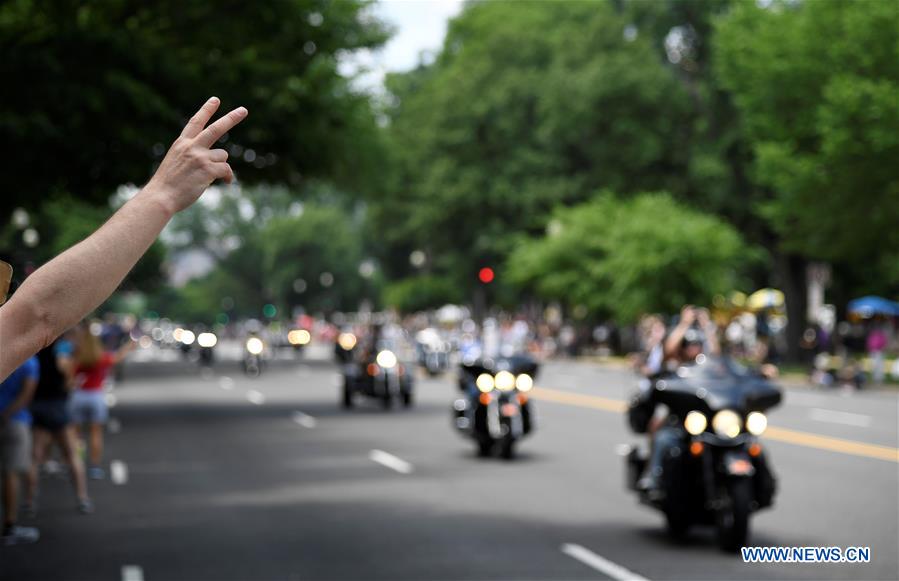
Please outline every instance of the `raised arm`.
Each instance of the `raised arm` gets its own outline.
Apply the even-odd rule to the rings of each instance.
[[[686,332],[694,322],[696,317],[696,313],[692,305],[688,305],[682,308],[680,319],[678,323],[669,335],[664,344],[664,354],[666,359],[672,358],[676,357],[678,350]]]
[[[175,213],[193,204],[216,178],[229,182],[234,178],[224,149],[209,149],[223,135],[247,116],[247,110],[241,106],[206,127],[219,105],[219,100],[213,97],[194,115],[167,153],[159,168],[146,186],[88,238],[59,255],[29,276],[10,300],[0,308],[0,380],[4,379],[27,358],[49,344],[59,335],[101,304],[118,286],[137,261],[146,251]]]
[[[717,356],[721,354],[720,343],[717,336],[717,329],[711,320],[709,313],[706,309],[700,309],[698,316],[698,321],[705,336],[705,341],[706,349],[709,355]]]

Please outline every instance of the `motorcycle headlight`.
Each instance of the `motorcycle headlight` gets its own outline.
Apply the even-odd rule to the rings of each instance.
[[[298,330],[292,330],[287,334],[288,342],[292,345],[305,345],[309,343],[311,339],[311,335],[308,330],[303,329]]]
[[[196,339],[199,346],[206,348],[210,348],[215,346],[217,342],[217,338],[215,334],[209,332],[205,332],[199,334]]]
[[[476,385],[480,391],[484,393],[488,393],[493,390],[494,386],[494,380],[492,376],[486,373],[482,373],[477,377],[476,381]]]
[[[708,422],[706,416],[702,413],[698,411],[691,411],[685,416],[684,425],[686,431],[692,435],[698,435],[705,431]]]
[[[376,360],[377,364],[382,368],[386,369],[390,369],[396,366],[397,362],[397,358],[393,351],[385,350],[378,353]]]
[[[351,333],[341,333],[338,337],[338,343],[340,347],[346,351],[351,351],[355,346],[357,342],[357,339],[355,335]]]
[[[248,352],[254,355],[258,355],[261,354],[264,348],[264,344],[261,339],[256,337],[252,337],[246,341],[246,348]]]
[[[767,429],[767,417],[762,412],[752,412],[747,416],[746,423],[746,428],[748,432],[756,436],[760,435]]]
[[[514,375],[507,371],[501,371],[496,374],[494,381],[496,388],[502,391],[511,391],[515,386],[516,379]]]
[[[515,385],[518,390],[522,392],[527,392],[531,390],[533,386],[533,379],[527,374],[521,374],[517,376],[515,381]]]
[[[722,410],[713,416],[712,424],[713,430],[719,435],[733,438],[740,434],[741,428],[741,420],[739,415],[735,412],[731,410]]]

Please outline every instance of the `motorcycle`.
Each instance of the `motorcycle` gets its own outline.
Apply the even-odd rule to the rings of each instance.
[[[776,487],[776,480],[759,439],[767,427],[766,411],[781,401],[780,389],[761,376],[728,359],[700,355],[694,364],[681,366],[674,374],[662,376],[654,381],[647,397],[634,399],[629,410],[629,421],[634,432],[646,431],[655,404],[663,404],[670,410],[665,423],[677,438],[677,444],[666,451],[657,488],[646,490],[637,485],[647,465],[647,453],[633,447],[626,455],[628,488],[639,493],[640,501],[665,513],[669,534],[679,538],[694,524],[712,525],[716,526],[719,546],[725,551],[734,551],[745,545],[749,534],[749,521],[752,513],[772,505]]]
[[[334,353],[336,362],[344,366],[353,362],[355,350],[358,342],[357,338],[352,332],[341,332],[338,336],[335,342]]]
[[[347,408],[353,407],[355,394],[359,394],[379,400],[383,408],[388,409],[393,406],[394,400],[399,400],[406,409],[413,404],[413,380],[405,365],[400,363],[395,352],[389,349],[380,349],[373,357],[367,358],[361,364],[357,362],[349,362],[344,365],[343,376],[342,407]]]
[[[252,336],[246,340],[242,364],[245,374],[251,377],[257,377],[261,374],[264,363],[262,355],[265,349],[265,343],[258,337]]]
[[[199,355],[198,360],[201,367],[211,367],[214,360],[214,348],[219,340],[213,332],[201,332],[197,337],[197,344],[199,348]]]
[[[445,372],[449,369],[449,345],[444,342],[434,345],[428,344],[420,346],[420,350],[419,362],[421,366],[430,377],[435,377]]]
[[[462,362],[458,387],[467,395],[453,402],[453,418],[455,428],[464,435],[476,440],[479,457],[489,457],[498,448],[500,456],[505,459],[514,459],[516,443],[535,429],[533,405],[529,397],[538,368],[537,363],[528,356],[521,355],[496,359],[480,359],[470,362]]]

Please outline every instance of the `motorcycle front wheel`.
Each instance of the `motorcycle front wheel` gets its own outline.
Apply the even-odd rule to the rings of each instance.
[[[503,439],[501,444],[500,453],[501,458],[506,460],[510,460],[514,459],[515,455],[515,448],[514,450],[515,438],[511,434],[507,434]]]
[[[344,377],[342,399],[342,408],[348,409],[353,407],[353,395],[349,380],[348,378]]]
[[[746,477],[729,481],[726,488],[728,502],[719,510],[716,519],[719,546],[723,551],[734,552],[744,546],[748,537],[749,529],[750,504],[752,500],[752,481]]]

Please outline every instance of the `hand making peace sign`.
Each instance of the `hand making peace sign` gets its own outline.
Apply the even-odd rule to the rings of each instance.
[[[172,214],[192,205],[211,183],[217,179],[223,179],[227,184],[233,180],[233,171],[227,162],[228,154],[224,149],[210,149],[218,140],[247,116],[248,112],[245,107],[238,107],[206,127],[208,123],[220,105],[220,100],[212,96],[189,121],[178,138],[170,148],[155,174],[148,184],[163,197],[163,202]]]

